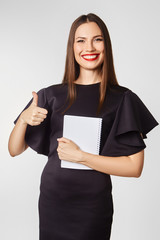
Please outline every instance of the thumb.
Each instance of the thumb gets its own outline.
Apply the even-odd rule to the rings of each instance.
[[[38,97],[37,93],[33,91],[32,93],[33,99],[32,103],[34,106],[38,106]]]

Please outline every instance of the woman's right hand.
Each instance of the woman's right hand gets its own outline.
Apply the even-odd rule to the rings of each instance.
[[[36,126],[41,124],[47,116],[48,111],[46,109],[38,107],[38,96],[36,92],[32,92],[33,98],[33,100],[30,106],[25,110],[21,113],[20,118],[20,119],[22,123],[27,125],[28,124],[32,126]]]

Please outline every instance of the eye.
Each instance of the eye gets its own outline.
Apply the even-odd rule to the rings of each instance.
[[[103,39],[101,38],[96,38],[95,41],[103,41]]]
[[[77,42],[84,42],[84,40],[80,39],[82,40],[78,40]]]

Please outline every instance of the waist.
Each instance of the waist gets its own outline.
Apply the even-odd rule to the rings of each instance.
[[[112,185],[110,175],[105,174],[94,170],[83,170],[71,169],[61,168],[60,165],[53,161],[48,161],[42,173],[41,180],[41,191],[45,192],[46,194],[57,195],[64,195],[67,197],[79,196],[90,197],[95,198],[101,195],[104,195],[112,192]]]

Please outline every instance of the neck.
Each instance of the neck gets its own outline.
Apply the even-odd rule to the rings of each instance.
[[[79,76],[75,82],[82,84],[93,84],[101,81],[101,79],[100,70],[94,70],[80,69],[80,73]]]

